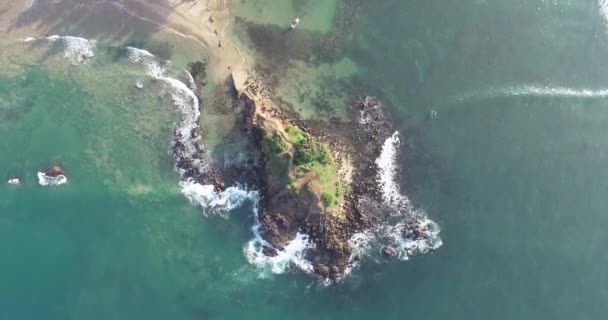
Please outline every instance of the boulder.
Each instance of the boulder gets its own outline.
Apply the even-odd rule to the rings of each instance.
[[[393,257],[397,255],[397,250],[394,248],[390,246],[386,246],[388,247],[383,248],[382,252],[384,256],[389,257]]]
[[[63,169],[60,165],[56,164],[52,166],[44,173],[48,176],[53,177],[57,177],[61,175],[64,175],[65,173]]]
[[[314,266],[314,271],[315,273],[323,278],[328,278],[330,274],[330,268],[326,265],[322,264],[318,264]]]
[[[274,257],[278,256],[278,253],[276,249],[267,246],[263,246],[262,253],[263,251],[263,254],[269,257]]]

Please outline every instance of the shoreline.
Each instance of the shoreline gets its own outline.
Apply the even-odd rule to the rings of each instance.
[[[182,114],[182,121],[174,133],[174,140],[171,147],[175,161],[175,167],[181,176],[182,191],[192,203],[199,203],[204,211],[215,211],[222,216],[245,199],[255,199],[258,195],[226,186],[244,181],[260,189],[261,200],[256,211],[256,235],[267,244],[261,250],[266,257],[273,257],[297,239],[308,242],[299,254],[312,266],[306,270],[331,283],[340,282],[362,258],[352,242],[356,235],[368,232],[373,229],[382,229],[387,213],[378,211],[405,210],[410,203],[396,203],[383,198],[383,187],[379,178],[381,171],[378,161],[389,138],[395,134],[395,127],[378,100],[371,97],[360,97],[347,109],[349,116],[345,123],[338,119],[318,120],[304,120],[277,95],[274,79],[246,63],[254,61],[253,55],[247,57],[238,46],[233,29],[234,19],[224,1],[209,0],[205,6],[196,1],[188,7],[189,2],[168,1],[173,7],[164,7],[156,3],[143,3],[134,0],[110,4],[130,16],[153,24],[194,42],[203,49],[209,61],[190,61],[190,87],[181,81],[165,76],[159,60],[150,52],[128,46],[127,51],[132,62],[141,64],[156,71],[148,74],[154,78],[165,82],[186,97],[186,102],[176,106]],[[232,89],[233,99],[245,106],[243,120],[248,137],[262,155],[261,161],[249,167],[219,168],[201,141],[201,100],[199,84],[204,77],[192,70],[196,70],[204,75],[207,63],[211,72],[210,81],[228,90]],[[281,155],[290,157],[281,175],[287,179],[288,183],[277,183],[274,171],[279,170],[263,143],[264,135],[262,131],[274,135],[286,145],[287,151]],[[325,153],[325,160],[308,160],[304,163],[298,163],[298,153],[304,154],[298,147],[303,140],[305,149],[310,148],[319,154]],[[390,226],[398,237],[415,235],[414,240],[423,236],[424,232],[408,222],[407,227]],[[167,22],[160,23],[142,12],[167,11]],[[381,245],[386,256],[397,256],[397,248]],[[232,181],[226,179],[231,175],[237,178]]]

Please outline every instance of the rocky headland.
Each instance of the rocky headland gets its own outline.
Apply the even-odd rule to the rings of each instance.
[[[262,237],[272,246],[263,247],[263,253],[272,258],[300,233],[307,234],[312,245],[305,251],[305,258],[311,263],[313,272],[321,278],[339,282],[358,259],[353,253],[349,240],[357,233],[373,226],[375,220],[366,213],[369,207],[381,202],[381,194],[377,181],[377,165],[374,161],[380,154],[384,141],[394,133],[394,126],[385,114],[380,102],[372,97],[359,97],[351,106],[352,119],[348,122],[305,122],[283,111],[270,95],[264,94],[271,89],[264,87],[262,80],[233,73],[231,80],[244,108],[245,120],[244,127],[261,152],[259,188],[262,193],[259,217]]]

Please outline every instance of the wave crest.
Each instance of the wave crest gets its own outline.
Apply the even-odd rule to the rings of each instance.
[[[67,177],[64,175],[59,175],[55,177],[54,176],[50,176],[43,172],[38,172],[37,174],[40,186],[58,186],[67,183]]]
[[[237,186],[230,187],[221,192],[217,192],[213,185],[203,185],[195,182],[191,179],[179,183],[182,193],[187,197],[191,204],[201,206],[204,216],[217,215],[227,218],[230,211],[243,205],[245,201],[249,200],[256,204],[258,203],[259,193],[256,191],[248,191],[244,188]]]
[[[408,197],[401,192],[397,178],[399,159],[398,155],[400,143],[399,132],[394,132],[383,144],[380,156],[375,161],[378,167],[377,182],[381,192],[383,204],[392,218],[386,220],[367,230],[354,234],[349,241],[353,251],[351,260],[356,267],[358,257],[367,256],[377,261],[383,250],[390,247],[390,252],[401,260],[408,260],[410,256],[417,254],[423,254],[440,247],[443,243],[439,236],[440,228],[435,222],[428,218],[427,214],[421,210],[414,210]]]
[[[85,64],[91,60],[95,55],[94,51],[97,44],[95,40],[89,40],[81,37],[65,36],[54,35],[46,38],[49,42],[49,47],[53,48],[59,46],[64,50],[64,57],[69,60],[72,64],[76,65]],[[25,42],[32,42],[31,38],[27,38]]]

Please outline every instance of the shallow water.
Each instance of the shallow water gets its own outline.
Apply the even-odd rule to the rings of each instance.
[[[318,65],[305,58],[282,66],[281,75],[288,79],[278,91],[306,117],[342,111],[351,91],[380,95],[399,123],[403,150],[401,186],[415,207],[424,209],[440,226],[444,245],[431,253],[389,263],[364,262],[342,285],[327,287],[303,274],[281,274],[260,279],[260,270],[248,263],[242,249],[252,237],[253,213],[251,200],[228,214],[227,220],[217,216],[206,217],[182,195],[169,148],[178,117],[162,83],[146,75],[146,69],[129,61],[123,50],[126,43],[153,49],[151,31],[140,26],[127,40],[109,36],[120,31],[116,23],[105,34],[95,19],[96,31],[59,26],[97,41],[94,60],[76,67],[59,51],[47,57],[47,43],[29,47],[14,39],[3,42],[0,57],[0,173],[19,175],[22,185],[0,184],[0,244],[4,256],[0,271],[0,319],[311,319],[367,319],[371,318],[462,319],[604,319],[608,311],[604,302],[608,298],[605,243],[608,147],[604,134],[608,118],[605,110],[608,81],[604,60],[608,55],[608,29],[599,2],[547,1],[407,1],[386,0],[360,4],[341,58]],[[317,1],[244,1],[234,11],[254,22],[284,28],[296,15],[304,15],[295,38],[317,41],[330,31],[331,19],[358,1],[321,2]],[[241,150],[239,143],[221,138],[232,126],[206,116],[203,108],[203,139],[220,156],[224,150]],[[58,187],[39,187],[35,173],[56,161],[65,166],[68,183]],[[177,44],[173,68],[177,72],[193,59],[180,38],[161,36]],[[335,92],[349,92],[330,102],[332,109],[317,110],[314,96],[323,91],[330,96]],[[249,10],[253,3],[264,10],[263,16]],[[327,77],[343,79],[333,87]],[[295,94],[300,81],[308,87]]]

